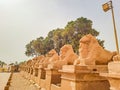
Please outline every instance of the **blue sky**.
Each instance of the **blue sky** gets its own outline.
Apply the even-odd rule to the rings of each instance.
[[[0,60],[2,60],[9,63],[17,61],[23,61],[28,59],[29,58],[24,55],[25,49],[25,45],[31,41],[32,40],[37,38],[41,36],[45,37],[49,31],[50,31],[57,28],[64,28],[69,21],[74,20],[75,20],[80,17],[84,17],[89,19],[93,21],[93,28],[100,32],[100,34],[98,38],[101,39],[105,40],[104,44],[106,49],[111,51],[115,51],[116,49],[114,35],[111,11],[106,12],[103,12],[102,8],[102,4],[108,2],[108,0],[0,0]],[[117,32],[120,33],[120,1],[118,0],[113,0],[114,11],[115,15],[116,24]],[[120,36],[118,33],[118,38],[119,40]]]

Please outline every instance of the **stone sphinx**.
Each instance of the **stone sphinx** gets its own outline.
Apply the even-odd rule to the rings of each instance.
[[[47,68],[48,64],[52,63],[59,59],[59,57],[57,53],[54,49],[53,49],[49,51],[46,56],[42,64],[43,69],[44,68]]]
[[[41,55],[37,57],[36,56],[36,60],[35,67],[38,68],[39,68],[39,67],[42,63],[43,62],[45,57],[43,56],[45,55]]]
[[[31,59],[23,63],[23,66],[30,67],[32,60]]]
[[[32,60],[31,59],[27,61],[27,66],[30,67]]]
[[[70,45],[65,45],[60,49],[60,53],[59,60],[58,59],[55,63],[54,61],[53,68],[56,69],[61,69],[63,65],[73,65],[74,61],[79,57],[74,53],[72,46]]]
[[[31,60],[27,60],[29,61],[24,62],[24,64],[29,65],[31,62]]]
[[[118,54],[113,57],[113,61],[120,61],[120,54]]]
[[[32,60],[31,59],[25,62],[26,64],[27,72],[30,73],[30,69],[32,66]]]
[[[43,62],[45,57],[44,55],[41,55],[36,58],[39,60],[39,64]]]
[[[32,60],[32,67],[35,68],[36,68],[37,58],[38,57],[34,57]]]
[[[95,37],[90,34],[84,36],[80,39],[79,52],[79,58],[75,60],[74,65],[78,64],[85,65],[92,65],[99,64],[97,65],[104,64],[109,64],[107,63],[111,61],[113,56],[116,55],[116,52],[111,52],[107,50],[103,49],[103,47],[101,47]]]

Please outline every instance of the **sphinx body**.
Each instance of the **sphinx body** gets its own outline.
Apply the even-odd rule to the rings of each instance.
[[[42,63],[43,62],[45,57],[43,56],[45,55],[41,55],[37,57],[36,56],[36,60],[35,67],[38,68],[39,68]]]
[[[58,53],[53,49],[51,50],[50,50],[44,59],[44,61],[42,63],[42,68],[47,68],[49,66],[47,65],[53,63],[59,59]]]
[[[113,61],[120,61],[120,54],[118,54],[113,57]]]
[[[54,69],[61,69],[63,65],[73,65],[74,61],[78,58],[78,55],[75,54],[71,45],[65,45],[60,49],[60,53],[59,60],[57,60],[56,63],[55,61],[53,65],[52,65]]]
[[[113,56],[116,55],[116,52],[113,52],[103,49],[103,47],[101,47],[95,37],[90,34],[84,36],[80,39],[79,52],[79,58],[75,60],[77,61],[74,62],[74,65],[79,64],[84,65],[88,65],[103,64],[108,64],[109,61],[111,61]]]

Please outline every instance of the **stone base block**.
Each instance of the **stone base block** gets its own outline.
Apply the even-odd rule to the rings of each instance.
[[[102,73],[99,75],[106,77],[108,80],[110,84],[110,90],[120,90],[120,61],[114,61],[109,63],[108,64],[108,73]]]
[[[45,86],[46,84],[44,79],[41,79],[40,82],[40,86],[41,88],[45,88]]]
[[[64,65],[61,71],[62,75],[61,80],[62,78],[61,83],[61,90],[109,90],[110,85],[109,84],[108,80],[106,78],[99,76],[99,72],[103,72],[102,71],[103,70],[107,71],[106,66],[104,70],[104,68],[102,68],[102,70],[100,69],[100,65],[99,67],[97,66],[74,66],[70,65],[70,66],[65,65],[65,67]],[[105,67],[103,66],[101,67]]]
[[[9,90],[9,85],[6,85],[4,89],[5,90]]]
[[[108,66],[106,65],[86,65],[82,66],[78,65],[74,66],[76,65],[65,65],[62,67],[62,71],[73,72],[84,72],[88,73],[86,72],[91,73],[91,72],[102,73],[100,72],[104,73],[102,72],[108,72]]]
[[[113,61],[115,62],[110,62],[108,65],[108,70],[110,74],[119,74],[120,76],[120,61]]]
[[[46,69],[46,90],[50,90],[51,86],[51,84],[57,85],[58,84],[61,82],[61,73],[57,71],[59,70],[54,69],[50,69],[46,68],[45,71]]]
[[[54,84],[51,85],[51,90],[61,90],[61,87]]]

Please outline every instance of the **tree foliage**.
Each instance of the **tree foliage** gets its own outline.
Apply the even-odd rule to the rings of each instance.
[[[4,67],[2,66],[7,64],[6,63],[2,61],[0,61],[0,67]]]
[[[26,50],[25,54],[28,56],[32,56],[37,55],[45,54],[49,51],[54,48],[59,53],[61,47],[66,44],[70,44],[72,45],[75,52],[78,53],[79,44],[79,40],[85,35],[87,34],[91,34],[96,37],[99,35],[99,32],[97,31],[93,28],[92,29],[92,24],[93,24],[91,20],[87,19],[87,18],[82,17],[80,18],[79,18],[74,21],[72,21],[68,22],[64,29],[58,28],[53,30],[48,33],[47,37],[43,38],[43,37],[38,38],[35,40],[29,41],[31,42],[26,45]],[[99,44],[103,47],[104,47],[104,40],[102,40],[98,39]]]

